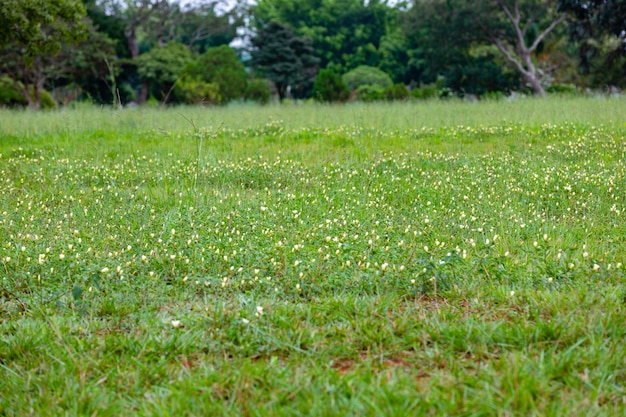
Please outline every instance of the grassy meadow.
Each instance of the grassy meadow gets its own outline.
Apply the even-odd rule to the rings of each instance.
[[[366,105],[142,109],[77,108],[45,113],[0,110],[0,416],[117,416],[121,415],[234,416],[310,415],[317,416],[616,416],[626,414],[626,99],[553,98],[479,103],[441,102]]]

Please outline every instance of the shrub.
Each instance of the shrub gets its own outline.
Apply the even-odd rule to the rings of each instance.
[[[363,65],[356,68],[343,75],[343,80],[350,90],[355,90],[362,86],[371,86],[373,85],[381,87],[384,91],[385,88],[391,87],[393,83],[389,75],[377,68]]]
[[[504,92],[500,91],[490,91],[481,95],[480,98],[483,100],[488,100],[497,101],[506,98],[506,96]]]
[[[0,106],[7,106],[11,107],[16,106],[25,106],[28,104],[27,101],[16,88],[13,80],[7,76],[2,75],[0,78]]]
[[[243,65],[238,58],[236,53],[233,49],[226,45],[210,48],[187,67],[187,75],[198,81],[206,83],[213,83],[218,86],[219,94],[219,104],[223,104],[236,99],[242,98],[246,92],[247,74]]]
[[[551,94],[570,95],[576,95],[579,93],[577,87],[571,84],[554,84],[546,88],[545,92]]]
[[[150,83],[152,93],[157,98],[162,100],[166,98],[170,90],[179,77],[182,68],[183,68],[192,61],[192,54],[186,46],[179,43],[172,42],[161,48],[157,47],[152,49],[148,52],[141,55],[136,59],[138,72],[143,81]]]
[[[387,100],[406,100],[409,96],[409,92],[406,86],[401,83],[399,83],[387,88],[384,93]]]
[[[367,102],[382,100],[385,98],[385,89],[378,85],[362,85],[356,89],[356,95],[357,99]]]
[[[313,88],[314,99],[323,102],[339,102],[346,101],[350,95],[350,91],[339,74],[330,69],[322,69],[317,76]]]
[[[260,104],[267,104],[270,100],[271,94],[271,90],[266,80],[260,79],[253,79],[248,81],[246,91],[246,99],[256,102]]]
[[[40,98],[41,100],[40,105],[40,109],[45,110],[49,110],[56,109],[58,106],[56,102],[52,96],[49,92],[45,90],[41,90],[40,93]],[[31,96],[34,96],[34,92],[31,92]]]
[[[431,84],[419,87],[412,90],[410,94],[411,97],[416,99],[423,100],[435,97],[437,96],[437,92],[440,88],[435,84]]]
[[[221,103],[222,101],[219,90],[219,85],[215,83],[209,83],[192,79],[183,79],[176,84],[177,95],[183,97],[184,101],[191,104],[205,104],[203,105]]]

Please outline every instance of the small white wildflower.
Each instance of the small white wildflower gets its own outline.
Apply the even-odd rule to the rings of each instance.
[[[179,320],[172,320],[171,323],[172,327],[177,328],[179,328],[181,325],[181,321]]]
[[[109,268],[107,267],[103,267],[105,268],[102,268],[100,272],[103,273],[105,273],[109,272]]]

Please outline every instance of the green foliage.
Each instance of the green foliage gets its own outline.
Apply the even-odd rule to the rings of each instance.
[[[318,74],[315,80],[313,91],[313,95],[316,100],[323,102],[342,102],[348,100],[351,92],[345,84],[341,75],[330,69],[323,69]]]
[[[579,90],[575,85],[569,84],[553,84],[546,88],[546,92],[550,94],[569,95],[576,95],[580,94]]]
[[[40,90],[40,109],[45,110],[55,110],[58,106],[56,102],[52,96],[48,91],[44,90]],[[35,96],[34,89],[31,88],[31,96],[34,100]]]
[[[385,89],[384,93],[387,100],[392,100],[390,101],[399,100],[404,100],[408,98],[410,94],[405,84],[399,83]]]
[[[150,83],[152,88],[152,92],[158,99],[163,100],[176,82],[183,75],[183,71],[193,58],[192,54],[188,48],[184,45],[172,42],[161,48],[154,48],[136,58],[136,63],[138,68],[138,72],[142,79]]]
[[[355,90],[362,86],[370,86],[374,85],[379,87],[383,90],[394,85],[389,75],[377,68],[363,65],[354,69],[343,75],[343,80],[349,89]]]
[[[20,82],[16,82],[4,75],[0,75],[0,106],[6,106],[10,107],[19,106],[25,106],[29,103],[22,93],[23,84]],[[45,90],[39,90],[40,98],[40,109],[45,110],[57,109],[57,103],[49,92]],[[31,101],[35,99],[35,90],[31,84],[28,89]]]
[[[3,0],[0,4],[0,46],[9,44],[23,48],[24,57],[29,60],[40,54],[55,53],[59,51],[63,42],[75,42],[81,39],[84,33],[85,27],[82,19],[85,14],[85,10],[80,0]]]
[[[210,48],[187,66],[185,74],[195,80],[208,84],[213,84],[217,85],[219,94],[214,98],[218,99],[218,104],[225,104],[231,101],[244,97],[246,89],[247,75],[244,67],[238,58],[234,50],[228,46],[224,45],[222,46]]]
[[[386,89],[379,85],[374,84],[372,85],[360,85],[356,90],[356,99],[366,102],[371,102],[375,101],[384,100],[386,96],[385,93]]]
[[[573,0],[558,0],[560,10],[568,13],[570,18],[570,39],[578,48],[579,70],[588,77],[592,86],[605,86],[610,85],[622,87],[626,87],[626,50],[624,46],[624,35],[626,31],[626,2],[622,0],[614,0],[585,2]]]
[[[193,50],[201,54],[205,52],[208,48],[227,45],[237,36],[237,28],[243,26],[242,17],[238,12],[236,7],[228,11],[220,10],[218,2],[212,3],[210,2],[206,3],[198,2],[196,6],[183,8],[174,23],[173,31],[175,40],[188,46]]]
[[[252,11],[256,23],[260,29],[272,20],[293,28],[297,36],[309,37],[312,41],[315,55],[320,58],[320,66],[324,68],[333,67],[339,73],[360,65],[395,67],[404,68],[402,48],[396,43],[398,9],[390,5],[385,1],[376,0],[372,1],[352,0],[331,1],[327,0],[259,0]]]
[[[17,87],[15,82],[9,77],[5,75],[0,75],[0,106],[4,107],[23,106],[29,105],[27,101],[22,95]]]
[[[265,104],[269,103],[271,95],[271,90],[266,80],[262,79],[253,79],[248,81],[247,85],[246,94],[246,99],[256,102],[260,104]]]
[[[306,96],[315,73],[315,67],[319,60],[313,56],[313,49],[309,39],[296,37],[289,27],[272,20],[257,32],[251,40],[253,48],[251,55],[251,64],[257,71],[275,84],[281,102],[286,96],[289,87],[299,96]]]
[[[193,79],[184,78],[176,84],[177,95],[182,98],[184,102],[192,104],[208,105],[215,104],[219,104],[223,101],[220,95],[220,86],[216,83],[209,83]]]
[[[437,84],[430,84],[414,88],[409,95],[414,99],[423,100],[432,98],[437,97],[437,93],[440,88]]]

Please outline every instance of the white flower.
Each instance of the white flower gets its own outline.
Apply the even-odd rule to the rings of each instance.
[[[179,328],[181,325],[181,321],[179,320],[172,320],[171,323],[172,327],[177,328]]]

